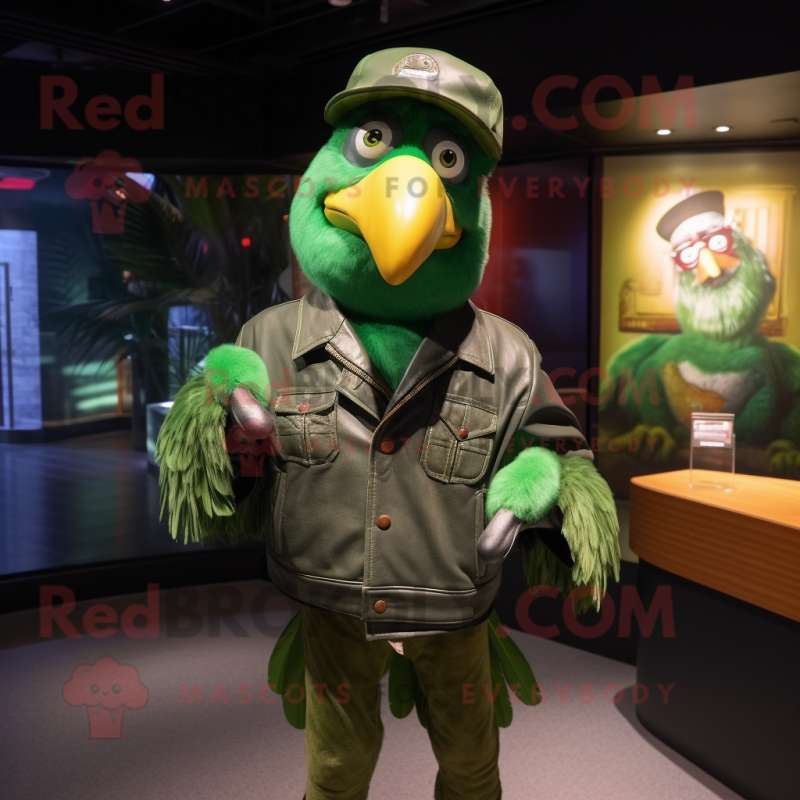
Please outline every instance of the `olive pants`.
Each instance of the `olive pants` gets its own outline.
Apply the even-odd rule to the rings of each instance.
[[[366,800],[385,732],[380,715],[381,681],[393,652],[387,641],[366,641],[363,624],[356,618],[307,606],[303,610],[303,632],[305,652],[306,723],[305,744],[308,769],[307,800]],[[450,633],[404,639],[404,654],[413,661],[418,679],[429,706],[431,722],[427,731],[439,768],[434,791],[435,800],[499,800],[501,792],[498,767],[499,733],[492,701],[487,629],[487,623]],[[406,797],[401,784],[397,787],[396,798]],[[418,725],[414,712],[405,722]],[[414,764],[406,764],[406,770],[413,770]]]

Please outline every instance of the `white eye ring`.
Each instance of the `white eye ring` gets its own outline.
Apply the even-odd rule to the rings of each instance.
[[[441,178],[457,178],[463,169],[465,162],[465,156],[462,149],[458,144],[451,140],[445,140],[436,144],[431,153],[431,161],[434,169]],[[441,153],[446,150],[452,150],[456,156],[455,164],[451,167],[447,167],[441,163],[440,159]]]
[[[392,130],[388,124],[379,120],[375,120],[359,125],[359,130],[356,134],[354,142],[357,153],[362,157],[371,160],[377,160],[393,149],[391,145],[392,139]],[[365,141],[366,135],[375,130],[380,131],[381,135],[380,141],[376,144],[370,147]]]
[[[720,234],[716,234],[710,238],[708,244],[710,249],[719,252],[723,251],[727,248],[728,244],[728,240],[724,235]]]
[[[698,248],[695,246],[690,246],[680,251],[680,259],[683,263],[687,264],[691,263],[697,259],[698,255]]]

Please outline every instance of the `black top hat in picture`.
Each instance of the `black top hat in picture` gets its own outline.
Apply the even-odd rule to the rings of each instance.
[[[670,241],[673,233],[681,223],[695,216],[710,212],[714,212],[724,216],[724,197],[722,191],[713,190],[699,193],[682,200],[666,212],[658,222],[656,228],[657,232],[663,239]]]

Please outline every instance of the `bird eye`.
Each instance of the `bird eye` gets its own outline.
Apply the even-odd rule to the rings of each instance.
[[[437,144],[433,149],[431,156],[432,164],[436,172],[443,178],[455,178],[459,176],[462,171],[462,166],[464,162],[464,154],[460,146],[452,141],[445,140]]]
[[[685,265],[690,265],[697,261],[698,257],[698,248],[695,246],[689,246],[680,251],[679,256],[680,261]]]
[[[99,692],[100,691],[100,687],[96,684],[92,684],[90,688],[90,691],[95,694]]]
[[[378,161],[402,142],[403,138],[403,128],[398,116],[390,112],[380,112],[380,118],[365,116],[352,128],[347,136],[342,148],[342,153],[346,160],[355,166],[366,168],[374,166]]]
[[[121,691],[121,686],[118,684],[114,684],[112,687],[112,692],[118,695]]]
[[[715,234],[709,239],[708,244],[711,249],[717,252],[722,252],[728,248],[728,241],[726,236],[722,234]]]
[[[370,121],[359,126],[355,138],[355,148],[358,154],[364,158],[371,160],[376,160],[380,158],[392,149],[392,131],[389,125],[381,121]]]
[[[458,184],[466,178],[469,167],[469,161],[465,148],[459,141],[456,135],[444,127],[437,126],[430,129],[426,134],[423,141],[423,148],[428,156],[432,167],[443,181],[450,184]]]

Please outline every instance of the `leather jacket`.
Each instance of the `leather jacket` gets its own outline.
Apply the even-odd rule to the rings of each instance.
[[[269,575],[279,589],[299,601],[361,618],[369,639],[397,639],[472,626],[488,616],[501,583],[501,564],[486,564],[479,557],[475,545],[485,526],[484,505],[487,487],[520,430],[535,444],[592,458],[574,415],[564,406],[540,364],[541,356],[527,335],[514,325],[468,304],[437,317],[395,392],[390,389],[375,368],[353,328],[334,300],[314,287],[303,299],[268,308],[244,324],[236,344],[252,349],[264,359],[272,382],[270,406],[280,443],[279,452],[266,458],[263,490]]]

